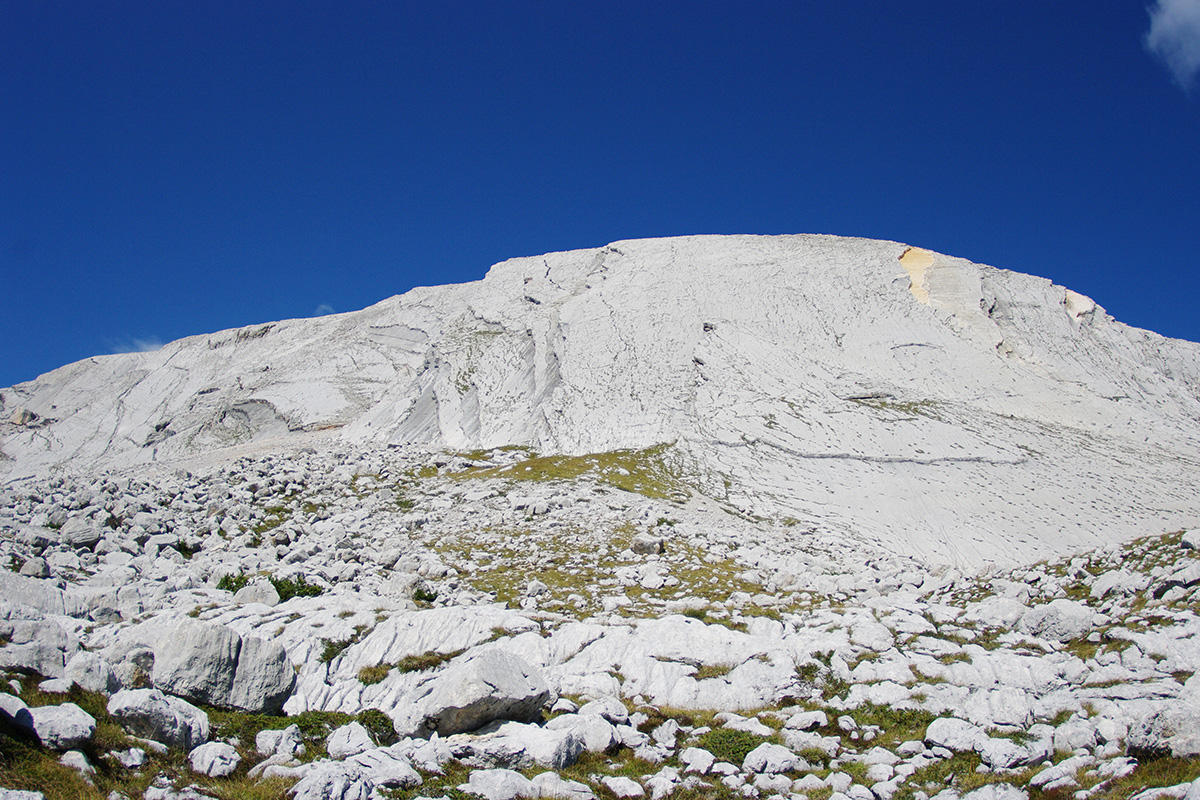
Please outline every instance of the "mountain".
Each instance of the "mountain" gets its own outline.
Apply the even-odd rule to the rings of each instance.
[[[798,236],[704,236],[615,242],[607,247],[504,261],[475,283],[414,289],[358,312],[267,324],[182,339],[153,352],[93,357],[0,392],[0,477],[6,480],[228,461],[241,455],[315,447],[375,448],[412,443],[462,452],[516,445],[544,457],[629,452],[668,472],[684,491],[711,498],[742,515],[786,521],[796,534],[833,534],[885,552],[963,566],[1029,561],[1197,524],[1200,500],[1200,346],[1120,324],[1088,298],[1040,278],[984,266],[894,242],[802,234]]]

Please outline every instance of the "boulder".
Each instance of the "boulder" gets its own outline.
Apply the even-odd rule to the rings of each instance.
[[[555,730],[572,730],[577,734],[583,743],[585,751],[599,753],[607,751],[621,742],[613,725],[598,714],[565,714],[554,718],[546,723],[546,727]]]
[[[800,758],[793,752],[782,746],[767,742],[760,745],[747,754],[742,765],[743,771],[749,773],[757,773],[776,774],[790,772],[797,769],[802,763]]]
[[[96,729],[96,720],[74,703],[65,703],[61,705],[52,705],[28,708],[32,730],[44,746],[53,750],[64,751],[75,749],[92,738]]]
[[[189,762],[193,771],[212,777],[224,777],[233,773],[240,763],[241,759],[235,748],[225,742],[209,742],[193,749],[189,755]]]
[[[688,747],[680,752],[679,759],[685,773],[707,774],[711,769],[716,759],[714,755],[707,750],[696,747]]]
[[[253,637],[244,638],[228,627],[185,618],[166,636],[163,645],[156,650],[153,671],[153,684],[165,691],[194,701],[252,713],[275,713],[281,710],[295,683],[295,673],[284,649],[278,644]]]
[[[595,714],[602,717],[614,725],[623,725],[628,724],[629,718],[628,710],[623,703],[613,697],[606,696],[586,703],[577,710],[580,715],[588,715]]]
[[[327,738],[327,750],[331,759],[342,760],[376,747],[365,727],[356,721],[336,728]]]
[[[482,767],[503,767],[513,769],[527,769],[537,765],[554,769],[562,769],[574,763],[583,751],[583,743],[576,733],[570,730],[555,730],[518,722],[493,723],[475,734],[458,734],[447,739],[459,761],[471,766]]]
[[[1095,624],[1096,614],[1091,608],[1080,602],[1059,598],[1048,603],[1030,608],[1021,618],[1019,627],[1023,632],[1043,638],[1061,642],[1066,642],[1082,638],[1092,630]]]
[[[341,762],[327,762],[319,762],[306,771],[301,779],[291,790],[292,800],[367,800],[376,786],[358,765]]]
[[[137,689],[119,691],[111,697],[107,707],[108,711],[129,733],[189,751],[209,739],[209,721],[207,715],[201,710],[181,699],[168,696],[156,689]]]
[[[59,539],[62,544],[73,549],[84,548],[93,548],[103,537],[103,529],[91,518],[84,516],[75,516],[68,519],[59,531]]]
[[[924,739],[926,745],[930,747],[940,747],[957,752],[977,751],[986,744],[989,737],[984,729],[967,721],[951,717],[942,717],[935,720],[928,725]]]
[[[1134,757],[1169,755],[1178,758],[1200,757],[1200,672],[1189,678],[1177,698],[1164,704],[1156,711],[1130,725],[1126,741],[1127,752]]]
[[[642,786],[635,781],[627,777],[619,776],[610,776],[602,779],[602,784],[618,798],[640,798],[645,796],[645,792]]]
[[[290,757],[295,754],[297,748],[303,742],[299,727],[293,724],[282,730],[263,730],[256,735],[255,744],[256,750],[265,757],[270,757],[280,753]]]
[[[559,800],[595,800],[595,794],[583,783],[565,779],[553,772],[543,772],[536,776],[530,781],[538,797]]]
[[[541,673],[518,656],[501,650],[487,650],[463,662],[452,665],[422,687],[415,701],[415,711],[408,721],[397,725],[398,733],[409,733],[402,728],[413,727],[415,732],[435,732],[443,736],[478,729],[498,719],[525,722],[536,720],[544,707],[555,699]]]
[[[962,796],[962,800],[1028,800],[1029,794],[1026,790],[1010,784],[988,784],[972,791]]]
[[[56,678],[63,676],[65,665],[80,648],[76,638],[56,621],[42,616],[42,612],[29,607],[15,606],[0,599],[0,637],[7,638],[7,644],[0,648],[0,668],[14,668]],[[4,580],[0,577],[0,596],[9,597],[5,592]],[[11,580],[20,577],[13,573],[0,570],[0,575],[8,575]],[[20,579],[36,584],[49,583],[30,579]]]
[[[272,607],[279,605],[280,597],[277,590],[269,581],[261,580],[250,583],[235,593],[233,599],[235,603],[243,604],[258,603]]]
[[[472,770],[466,783],[457,787],[461,791],[483,797],[487,800],[514,800],[519,797],[533,798],[537,796],[537,792],[528,778],[516,771],[501,768]]]
[[[35,578],[44,578],[49,577],[50,573],[48,566],[45,560],[39,557],[34,557],[27,560],[21,567],[19,571],[19,575]]]
[[[121,683],[113,669],[105,660],[90,652],[80,651],[74,655],[64,668],[64,678],[86,690],[108,696],[120,690]]]
[[[422,781],[420,774],[414,769],[410,761],[404,755],[393,748],[380,748],[376,747],[346,759],[345,764],[357,766],[376,788],[398,789],[420,785]]]

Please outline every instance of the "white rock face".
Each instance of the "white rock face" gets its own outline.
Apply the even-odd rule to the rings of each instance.
[[[462,449],[524,443],[544,453],[580,454],[674,443],[666,455],[692,485],[757,514],[786,517],[931,561],[973,565],[988,561],[1028,561],[1137,536],[1147,515],[1169,528],[1190,526],[1200,511],[1200,476],[1176,465],[1200,456],[1200,347],[1121,325],[1087,298],[1046,281],[888,242],[820,236],[702,236],[638,241],[503,262],[476,283],[419,289],[351,314],[281,322],[179,340],[155,352],[98,357],[69,365],[0,393],[0,478],[168,461],[236,445],[416,442]],[[95,531],[72,529],[72,541],[86,548]]]

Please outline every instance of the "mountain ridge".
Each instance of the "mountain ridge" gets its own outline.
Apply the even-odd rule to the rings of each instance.
[[[182,339],[156,352],[87,359],[0,392],[2,474],[8,482],[56,471],[116,468],[219,455],[231,446],[292,447],[314,438],[362,448],[405,443],[462,450],[522,444],[541,453],[575,455],[672,444],[675,463],[687,469],[692,486],[744,513],[797,519],[806,527],[832,529],[888,550],[964,564],[1042,557],[1136,537],[1144,520],[1185,527],[1200,517],[1193,467],[1200,464],[1200,346],[1122,325],[1088,298],[1044,279],[979,265],[899,243],[816,235],[706,236],[621,241],[599,248],[512,259],[496,264],[481,281],[412,290],[357,312],[259,325]]]

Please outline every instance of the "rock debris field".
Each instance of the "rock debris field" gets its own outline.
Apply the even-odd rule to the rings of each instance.
[[[465,452],[413,446],[343,449],[314,440],[314,446],[215,460],[10,482],[0,496],[0,624],[1,798],[488,798],[787,798],[791,800],[1006,798],[1200,797],[1200,570],[1200,532],[1148,530],[1145,538],[1031,566],[962,570],[877,551],[788,518],[758,517],[686,489],[655,448],[582,456],[538,456],[524,447]]]
[[[803,235],[656,238],[501,262],[473,283],[415,289],[359,311],[190,336],[151,352],[92,357],[0,391],[0,799],[445,800],[529,798],[687,800],[1200,800],[1200,410],[1200,346],[1121,324],[1091,299],[1049,281],[892,242]]]

